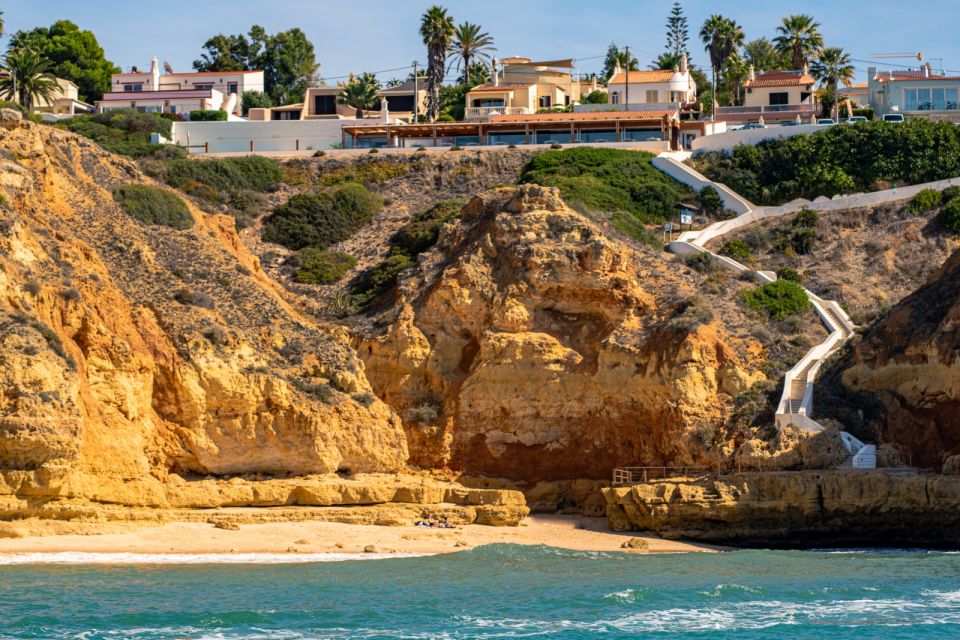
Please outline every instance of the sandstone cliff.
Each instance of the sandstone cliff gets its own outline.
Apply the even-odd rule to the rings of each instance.
[[[131,183],[153,184],[133,163],[109,155],[87,140],[36,124],[0,131],[0,324],[0,471],[5,491],[34,497],[89,494],[104,502],[128,500],[121,487],[133,481],[161,492],[169,488],[168,475],[289,474],[349,472],[396,472],[407,460],[406,439],[397,414],[372,394],[361,364],[343,334],[317,326],[291,309],[240,241],[229,218],[207,215],[191,206],[194,226],[184,231],[134,221],[113,201],[112,190]]]
[[[825,375],[824,408],[856,432],[895,446],[916,466],[939,468],[946,463],[947,470],[956,470],[957,465],[951,457],[960,455],[960,311],[960,252],[955,252],[929,282],[905,298],[871,328],[857,345]]]
[[[402,284],[394,318],[382,332],[357,341],[374,392],[403,416],[413,464],[423,467],[447,467],[467,473],[530,481],[607,477],[616,465],[712,462],[731,454],[734,435],[727,431],[734,398],[765,376],[758,370],[763,348],[748,337],[732,338],[726,326],[695,300],[696,290],[673,263],[606,237],[595,224],[565,206],[554,189],[525,186],[488,191],[470,201],[457,221],[446,225],[435,248],[421,257],[418,268]]]

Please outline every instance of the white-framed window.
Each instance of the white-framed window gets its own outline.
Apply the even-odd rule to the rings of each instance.
[[[138,83],[136,84],[124,84],[123,88],[124,92],[142,92],[143,88],[142,84]]]
[[[610,100],[611,104],[619,104],[620,97],[618,91],[617,93],[616,91],[611,93]]]
[[[538,99],[538,104],[540,108],[550,108],[552,105],[551,96],[540,96]]]
[[[194,87],[195,90],[209,90],[213,89],[213,83],[201,83],[199,84],[195,84]]]
[[[659,100],[659,94],[658,90],[646,90],[646,103],[657,103]]]

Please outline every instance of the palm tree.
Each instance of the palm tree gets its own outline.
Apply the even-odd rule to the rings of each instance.
[[[424,14],[421,21],[420,34],[428,52],[427,83],[427,116],[430,121],[435,121],[438,116],[441,107],[440,100],[440,91],[445,73],[447,53],[450,47],[455,30],[453,19],[444,8],[434,4]]]
[[[481,62],[475,62],[470,65],[469,69],[464,71],[457,79],[458,84],[462,85],[466,85],[471,88],[488,83],[491,79],[491,69],[485,64]]]
[[[778,52],[776,48],[767,38],[762,37],[746,43],[743,47],[742,57],[747,60],[749,64],[754,66],[756,72],[768,71],[780,69],[782,56]]]
[[[855,68],[852,63],[851,56],[840,47],[828,47],[821,50],[817,58],[811,66],[811,74],[824,85],[832,86],[834,101],[834,118],[839,118],[839,106],[838,85],[841,81],[848,86],[852,84],[855,76]]]
[[[372,73],[366,72],[359,76],[350,75],[348,80],[337,85],[342,89],[337,99],[339,103],[355,108],[357,118],[363,118],[363,111],[376,108],[379,99],[377,94],[380,84]]]
[[[29,111],[33,111],[34,105],[39,99],[50,104],[56,92],[59,88],[56,77],[51,73],[52,64],[49,60],[42,58],[35,52],[29,49],[9,50],[3,62],[10,74],[0,81],[0,96],[16,101]]]
[[[668,51],[661,54],[655,59],[652,62],[648,67],[651,70],[672,70],[680,65],[680,56]]]
[[[456,68],[457,72],[462,69],[466,80],[465,84],[470,84],[471,76],[477,62],[488,66],[491,60],[490,53],[496,50],[494,46],[494,40],[488,33],[481,31],[481,26],[467,22],[457,25],[453,35],[453,41],[449,49],[449,53],[457,61]]]
[[[4,12],[0,11],[0,37],[2,37],[6,34],[5,29],[5,25]]]
[[[794,70],[801,70],[810,58],[815,56],[823,46],[823,38],[819,31],[820,23],[816,22],[810,15],[798,14],[783,18],[781,25],[777,27],[778,36],[774,38],[774,43],[777,49],[784,58],[791,61]]]
[[[736,52],[727,60],[722,73],[728,90],[733,92],[734,104],[741,105],[743,97],[743,83],[749,76],[750,62],[739,56]]]
[[[716,120],[717,100],[717,80],[718,72],[737,51],[744,41],[744,33],[740,26],[733,21],[718,14],[713,14],[704,22],[699,35],[709,55],[713,74],[712,107],[712,119]]]

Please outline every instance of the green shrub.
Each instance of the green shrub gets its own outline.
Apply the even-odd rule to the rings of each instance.
[[[934,189],[923,189],[914,197],[909,206],[908,210],[913,213],[923,213],[928,212],[940,206],[943,199],[943,193]]]
[[[669,322],[672,327],[689,332],[702,325],[708,324],[714,320],[714,314],[712,309],[708,303],[697,295],[686,300],[679,305],[673,314]]]
[[[723,211],[724,206],[720,196],[716,189],[711,186],[705,186],[699,193],[699,197],[701,205],[704,211],[711,215],[716,215]]]
[[[235,157],[237,158],[208,159],[175,158],[168,163],[160,178],[171,186],[180,188],[189,183],[200,183],[221,191],[228,191],[238,189],[246,189],[254,191],[264,191],[271,186],[280,182],[283,178],[283,173],[277,160],[260,156]]]
[[[521,182],[559,188],[562,196],[567,202],[594,211],[611,213],[621,211],[631,214],[643,223],[659,223],[674,217],[680,203],[693,195],[690,190],[652,166],[653,154],[637,151],[588,147],[578,147],[559,151],[547,151],[533,157],[522,173]]]
[[[745,241],[737,237],[726,242],[720,250],[721,254],[732,258],[736,260],[743,261],[749,260],[752,254],[752,247]]]
[[[812,250],[817,237],[816,228],[818,218],[816,212],[804,208],[792,219],[790,229],[781,232],[774,244],[776,249],[787,255],[799,254],[804,255],[809,254]]]
[[[17,102],[12,101],[8,100],[0,100],[0,109],[11,109],[19,112],[25,117],[30,117],[30,112],[24,107]]]
[[[440,229],[445,223],[458,216],[463,205],[461,200],[446,200],[438,203],[428,209],[417,214],[411,222],[397,231],[391,239],[391,244],[409,255],[414,256],[426,250],[435,244],[438,238]]]
[[[942,204],[945,204],[954,199],[960,196],[960,186],[950,186],[942,191],[941,200]]]
[[[758,312],[768,315],[771,319],[780,320],[810,309],[812,305],[806,293],[801,286],[788,280],[779,280],[775,282],[764,284],[763,286],[741,292],[741,298],[748,307]]]
[[[228,121],[228,115],[226,111],[218,110],[194,110],[189,112],[189,117],[191,121]]]
[[[357,262],[356,258],[348,254],[323,250],[312,247],[301,249],[295,256],[294,265],[296,269],[295,278],[297,282],[309,284],[331,284],[339,280],[344,274],[355,266]]]
[[[558,143],[554,143],[550,145],[550,149],[559,150],[557,149],[561,149],[564,147],[560,144]]]
[[[371,154],[379,154],[379,149],[375,148],[371,148],[368,153]]]
[[[722,263],[707,252],[698,252],[681,255],[680,258],[685,265],[701,274],[708,274],[717,273],[725,269]]]
[[[151,134],[156,133],[169,139],[171,133],[172,122],[156,114],[124,110],[97,114],[76,116],[56,123],[56,127],[65,129],[89,138],[108,151],[135,158],[143,158],[154,154],[164,149],[165,145],[150,144]]]
[[[326,151],[322,150],[317,150],[313,155],[314,158],[324,157],[327,155]]]
[[[176,229],[188,229],[193,226],[194,220],[188,208],[181,198],[168,191],[144,185],[131,184],[116,188],[113,193],[114,198],[129,216],[144,223],[165,226]]]
[[[892,128],[877,120],[857,126],[830,127],[816,133],[765,141],[753,146],[740,145],[730,153],[706,153],[697,156],[691,163],[711,180],[725,183],[737,192],[758,204],[780,204],[799,197],[808,198],[884,188],[889,184],[910,185],[960,176],[960,128],[949,122],[936,122],[918,118]]]
[[[308,247],[324,248],[348,238],[370,221],[383,205],[382,200],[361,184],[347,183],[316,195],[300,194],[291,197],[288,202],[276,208],[264,224],[263,239],[296,250]]]
[[[944,206],[939,216],[939,221],[942,226],[947,229],[954,232],[960,232],[960,198],[953,198]]]
[[[358,304],[362,307],[367,306],[380,295],[388,291],[394,287],[401,273],[415,264],[414,258],[396,249],[392,254],[375,267],[364,274],[353,288],[352,292],[356,295]]]
[[[402,157],[386,158],[363,158],[358,161],[338,166],[332,163],[321,165],[316,181],[319,186],[326,186],[354,182],[370,186],[384,183],[392,179],[405,175],[412,170],[420,169],[422,160],[409,160]],[[286,168],[288,174],[293,167],[288,164]],[[285,180],[290,183],[288,175]]]
[[[780,280],[785,280],[795,282],[801,282],[802,279],[799,273],[795,269],[785,266],[780,268],[776,272],[777,278]]]
[[[650,229],[634,216],[633,214],[622,211],[614,211],[611,215],[610,224],[620,233],[641,243],[650,245],[656,247],[662,247],[664,244],[658,232]]]
[[[442,114],[437,117],[436,122],[456,122],[455,118],[449,114]]]
[[[181,304],[188,306],[194,306],[202,308],[214,308],[214,302],[212,297],[204,292],[187,289],[180,289],[174,293],[174,299]]]

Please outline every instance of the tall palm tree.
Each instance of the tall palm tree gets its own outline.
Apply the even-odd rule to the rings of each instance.
[[[462,85],[466,85],[471,88],[481,85],[489,83],[492,79],[490,67],[481,62],[475,62],[470,65],[469,70],[465,69],[463,73],[457,79],[458,84]]]
[[[363,110],[370,110],[375,108],[380,100],[377,94],[380,84],[372,73],[366,72],[359,76],[350,75],[347,81],[338,83],[341,91],[337,99],[339,103],[355,108],[357,118],[363,118]]]
[[[814,20],[812,16],[801,14],[784,17],[781,25],[777,27],[778,36],[774,38],[774,44],[783,57],[791,61],[794,70],[802,69],[809,59],[815,56],[823,46],[823,39],[819,30],[820,24]]]
[[[727,61],[722,72],[728,90],[732,92],[734,99],[734,104],[741,105],[743,98],[743,83],[749,76],[750,62],[739,56],[735,51]]]
[[[824,85],[830,85],[833,89],[834,103],[833,117],[839,119],[839,106],[838,85],[841,81],[848,86],[852,84],[855,76],[855,69],[850,54],[838,47],[828,47],[821,50],[817,58],[811,66],[811,74]]]
[[[4,65],[10,74],[0,81],[0,96],[16,101],[29,111],[33,111],[34,105],[40,100],[51,104],[55,93],[59,88],[56,77],[51,73],[52,63],[48,60],[43,58],[30,49],[9,50],[4,60]]]
[[[430,121],[435,121],[438,116],[441,107],[440,100],[440,91],[446,68],[446,57],[452,41],[455,30],[453,19],[448,13],[446,9],[434,4],[424,14],[421,19],[420,34],[428,52],[427,83],[427,116]]]
[[[457,26],[453,35],[453,41],[449,49],[450,54],[456,62],[456,70],[460,71],[462,69],[466,80],[465,84],[470,84],[472,72],[477,62],[489,66],[491,59],[490,53],[496,51],[493,38],[487,33],[482,31],[480,25],[464,22]]]
[[[718,14],[713,14],[704,22],[699,35],[709,55],[713,76],[712,107],[712,119],[716,120],[717,102],[717,77],[719,72],[730,58],[734,55],[743,43],[745,37],[742,28],[733,21]]]
[[[0,11],[0,37],[2,37],[6,35],[5,28],[5,23],[4,12]]]

